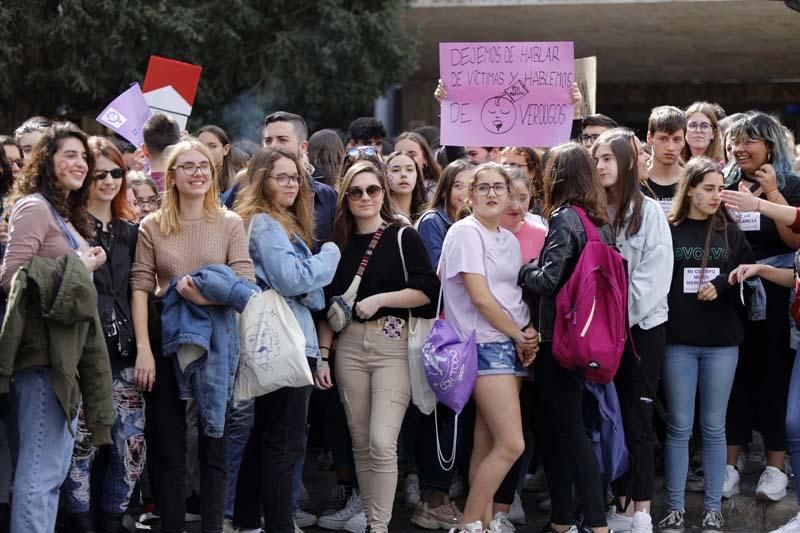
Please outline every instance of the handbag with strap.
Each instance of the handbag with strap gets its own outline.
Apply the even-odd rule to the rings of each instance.
[[[409,309],[408,350],[408,358],[411,383],[412,401],[423,414],[428,415],[435,409],[436,397],[425,375],[425,366],[423,356],[423,347],[436,319],[429,319],[413,317]],[[408,282],[408,272],[405,261],[402,243],[402,235],[406,227],[402,227],[398,232],[398,243],[405,281]]]
[[[264,395],[284,387],[300,387],[313,385],[313,378],[305,354],[306,340],[299,323],[284,297],[273,289],[269,288],[253,295],[241,315],[239,322],[240,344],[240,357],[235,380],[233,395],[235,401],[240,402]],[[250,242],[253,223],[252,218],[247,233],[247,242]]]
[[[352,319],[352,310],[360,283],[371,256],[381,237],[388,225],[389,224],[383,223],[373,236],[361,260],[357,272],[347,290],[342,294],[331,298],[330,305],[326,315],[329,324],[334,332],[339,333],[349,324]]]

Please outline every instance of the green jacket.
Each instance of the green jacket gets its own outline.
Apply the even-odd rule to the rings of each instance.
[[[107,349],[97,308],[97,293],[89,274],[79,257],[69,254],[56,259],[35,256],[17,271],[13,279],[6,313],[0,333],[0,393],[7,392],[13,371],[38,366],[51,367],[51,384],[68,421],[74,420],[82,398],[88,428],[92,431],[94,446],[112,444],[110,431],[115,418],[111,371]]]

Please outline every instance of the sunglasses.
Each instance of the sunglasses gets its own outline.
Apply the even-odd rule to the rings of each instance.
[[[119,168],[111,170],[100,170],[96,171],[93,177],[94,181],[100,181],[106,178],[107,175],[110,174],[113,180],[118,180],[123,179],[126,174],[126,170]]]
[[[345,193],[349,200],[357,200],[363,198],[363,195],[366,193],[369,198],[373,199],[379,196],[383,190],[382,186],[376,185],[370,185],[364,189],[360,187],[351,187],[347,189]]]
[[[371,146],[362,146],[358,147],[351,148],[347,150],[347,155],[353,158],[356,158],[360,156],[373,157],[377,156],[378,154],[377,150]]]

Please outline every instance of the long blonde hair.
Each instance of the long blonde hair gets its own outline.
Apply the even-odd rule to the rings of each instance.
[[[212,220],[222,211],[219,200],[219,190],[216,179],[216,171],[211,161],[210,153],[204,144],[195,138],[190,138],[176,144],[169,148],[169,156],[167,160],[167,170],[165,174],[163,198],[159,210],[153,214],[162,234],[166,236],[181,231],[180,216],[180,196],[175,181],[175,171],[174,167],[178,158],[183,154],[191,150],[199,151],[208,161],[211,169],[211,187],[204,196],[204,210],[207,219]]]
[[[247,225],[255,215],[265,213],[280,222],[290,239],[295,240],[298,236],[311,248],[313,244],[314,234],[313,210],[307,174],[297,155],[280,148],[261,148],[253,156],[248,166],[243,188],[238,195],[235,205],[235,210]],[[269,176],[276,162],[283,158],[291,160],[296,167],[299,178],[299,191],[292,206],[285,210],[279,207],[267,185]]]

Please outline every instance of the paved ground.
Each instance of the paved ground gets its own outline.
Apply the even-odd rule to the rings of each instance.
[[[757,477],[760,472],[757,465],[751,465],[750,472],[742,476],[742,494],[724,502],[723,512],[726,518],[726,532],[768,533],[786,522],[798,512],[794,490],[782,502],[765,504],[756,500],[754,496]],[[336,481],[332,472],[319,470],[316,460],[319,450],[310,450],[306,464],[305,479],[312,501],[311,511],[315,511],[324,503]],[[523,496],[523,505],[526,510],[528,521],[527,525],[517,527],[518,533],[538,533],[547,522],[549,515],[538,510],[535,494],[525,492]],[[420,533],[425,530],[418,529],[410,523],[411,509],[406,508],[403,503],[402,492],[398,491],[390,529],[392,533]],[[687,493],[687,520],[690,525],[699,525],[700,517],[703,507],[703,499],[701,493]],[[666,497],[663,480],[659,477],[657,494],[653,504],[653,515],[659,519],[666,511]],[[188,533],[200,533],[199,523],[188,524]],[[310,533],[321,533],[327,530],[311,527],[305,530]],[[693,529],[686,532],[699,533],[700,529]],[[158,532],[159,528],[155,525],[150,531]]]

